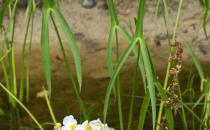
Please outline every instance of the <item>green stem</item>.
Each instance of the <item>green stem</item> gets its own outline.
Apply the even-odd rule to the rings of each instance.
[[[185,130],[188,130],[187,122],[186,117],[185,111],[183,106],[181,106],[182,116],[183,123],[184,127]],[[183,102],[181,91],[180,86],[178,90],[179,92],[179,97],[182,102]]]
[[[16,96],[17,94],[17,89],[16,76],[15,61],[14,46],[14,42],[15,30],[16,22],[15,24],[16,18],[16,16],[17,6],[19,2],[19,0],[16,0],[14,6],[12,13],[12,29],[11,44],[11,54],[9,60],[10,58],[11,71],[11,75],[12,79],[11,80],[13,88],[14,91],[13,91]]]
[[[183,0],[180,0],[178,9],[178,13],[177,14],[175,26],[173,32],[172,42],[175,42],[177,29],[178,27],[179,22],[180,18],[181,10],[183,4]]]
[[[209,130],[208,126],[204,124],[204,122],[196,115],[192,109],[191,109],[184,103],[180,100],[179,99],[179,103],[187,110],[195,117],[195,120],[196,118],[198,122],[204,127],[208,130]]]
[[[180,17],[181,9],[183,2],[183,0],[180,0],[179,4],[178,11],[176,19],[176,21],[173,33],[172,42],[175,42],[176,34],[177,30]],[[172,62],[168,62],[166,74],[164,84],[163,89],[166,90],[168,84],[169,76],[169,72],[172,64],[170,63]],[[161,101],[159,112],[157,121],[157,125],[158,124],[162,123],[161,122],[162,115],[163,111],[163,107],[164,103],[165,102]],[[170,52],[169,57],[171,57],[173,51],[170,47]],[[160,130],[160,126],[158,125],[156,126],[156,130]]]
[[[34,14],[32,14],[31,29],[30,39],[28,51],[29,51],[28,54],[28,61],[26,71],[26,102],[28,102],[30,97],[29,95],[30,93],[29,89],[30,85],[30,69],[31,55],[32,41],[33,30],[34,22]]]
[[[114,27],[114,26],[119,24],[119,22],[116,12],[113,0],[108,0],[107,4],[108,4],[109,11],[111,15],[111,26]]]
[[[43,92],[44,90],[44,94],[45,98],[49,111],[54,123],[55,126],[57,123],[55,116],[50,103],[48,96],[48,93],[44,88]]]
[[[136,82],[138,81],[137,77],[138,69],[139,64],[138,64],[140,56],[140,44],[138,44],[137,60],[136,63],[134,75],[134,79],[132,87],[131,98],[129,111],[128,124],[127,130],[131,130],[132,121],[133,117],[133,110],[135,101],[135,97],[137,84]]]
[[[160,125],[158,125],[162,122],[161,121],[163,110],[164,103],[165,102],[161,101],[159,109],[158,117],[157,122],[156,130],[160,130]],[[166,90],[168,84],[169,76],[169,71],[171,67],[171,62],[169,62],[167,68],[165,79],[163,89]]]
[[[0,60],[2,68],[4,79],[4,80],[6,83],[6,88],[10,90],[11,90],[10,81],[9,83],[9,78],[7,70],[6,65],[3,59],[8,55],[10,54],[11,50],[12,49],[7,50],[3,56],[4,49],[2,47],[1,54],[1,59]],[[8,98],[10,105],[14,108],[16,105],[14,100],[12,100],[12,99],[8,94]]]
[[[140,1],[139,4],[138,14],[137,18],[136,27],[136,35],[138,38],[138,36],[142,38],[143,36],[143,22],[144,18],[145,6],[146,0],[138,0]]]
[[[117,90],[117,94],[118,108],[119,117],[120,123],[120,130],[124,130],[123,121],[122,106],[121,92],[120,77],[118,74],[116,81],[117,79],[116,84]],[[116,43],[116,59],[118,64],[119,60],[120,54],[119,51],[119,47],[118,34],[117,29],[115,29]]]
[[[21,53],[21,57],[20,61],[21,59],[20,63],[21,61],[20,65],[21,63],[20,68],[20,84],[19,97],[20,101],[23,101],[24,85],[25,71],[24,64],[25,58],[24,54],[25,56],[25,50],[26,42],[28,34],[29,28],[31,18],[30,16],[27,22],[25,35],[23,43],[23,45]]]

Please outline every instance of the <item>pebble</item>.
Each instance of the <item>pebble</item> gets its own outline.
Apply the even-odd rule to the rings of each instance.
[[[92,8],[96,6],[96,4],[95,0],[84,0],[82,6],[83,4],[83,7],[88,9]]]

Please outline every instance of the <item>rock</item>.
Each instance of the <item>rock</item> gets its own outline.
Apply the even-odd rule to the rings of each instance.
[[[83,4],[83,7],[88,9],[92,8],[96,6],[96,4],[95,0],[84,0],[82,6]]]

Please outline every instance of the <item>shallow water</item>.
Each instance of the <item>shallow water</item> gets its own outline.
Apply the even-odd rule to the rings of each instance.
[[[51,100],[52,106],[56,116],[57,120],[58,121],[62,122],[63,117],[71,114],[75,116],[79,121],[80,117],[79,107],[77,102],[73,95],[72,89],[68,79],[61,79],[55,78],[57,79],[53,79],[53,85],[52,96]],[[104,97],[104,93],[109,80],[108,78],[104,79],[97,79],[99,80],[85,78],[81,94],[86,106],[91,107],[92,111],[91,115],[91,119],[97,119],[98,117],[102,119],[103,103]],[[44,99],[36,97],[36,93],[39,92],[44,81],[40,81],[33,80],[32,79],[30,93],[31,91],[30,102],[26,105],[41,123],[52,121]],[[130,77],[133,75],[127,71],[126,75],[125,72],[121,77],[121,84],[123,87],[123,93],[122,91],[123,99],[123,110],[125,126],[127,125],[129,107],[130,95],[131,81]],[[113,95],[111,101],[108,118],[108,122],[110,126],[116,129],[119,129],[119,121],[118,116],[117,103]],[[138,96],[136,96],[135,101],[136,101],[134,109],[133,126],[133,130],[137,129],[140,106],[142,102],[144,93],[143,86],[139,83],[137,91],[136,91]],[[22,126],[28,126],[27,130],[33,126],[33,122],[27,114],[22,111],[21,117],[20,121]],[[5,130],[9,129],[12,125],[9,121],[8,116],[0,117],[1,126],[0,124],[0,130]],[[152,125],[150,115],[150,113],[148,113],[145,126],[145,130],[152,130]],[[176,129],[183,129],[178,115],[177,114],[175,124]],[[5,93],[1,96],[6,100]],[[3,108],[7,108],[6,104]],[[13,130],[17,130],[17,128],[13,128]],[[190,125],[191,120],[188,120]],[[9,112],[11,111],[6,111]]]

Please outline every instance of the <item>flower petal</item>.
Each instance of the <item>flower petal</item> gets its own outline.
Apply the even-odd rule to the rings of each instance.
[[[86,130],[86,128],[84,126],[80,124],[81,125],[77,125],[75,130]]]
[[[76,118],[75,120],[74,117],[71,115],[69,116],[64,117],[63,121],[63,125],[68,127],[72,124],[78,125],[77,124]]]
[[[101,130],[101,127],[98,125],[89,124],[90,127],[91,125],[91,130]]]
[[[85,127],[86,126],[88,125],[88,120],[87,120],[85,121],[84,121],[81,125]]]
[[[65,126],[64,126],[60,129],[63,130],[69,130],[69,128]]]
[[[100,119],[99,118],[96,120],[90,121],[89,124],[100,125],[102,125],[102,123]]]

